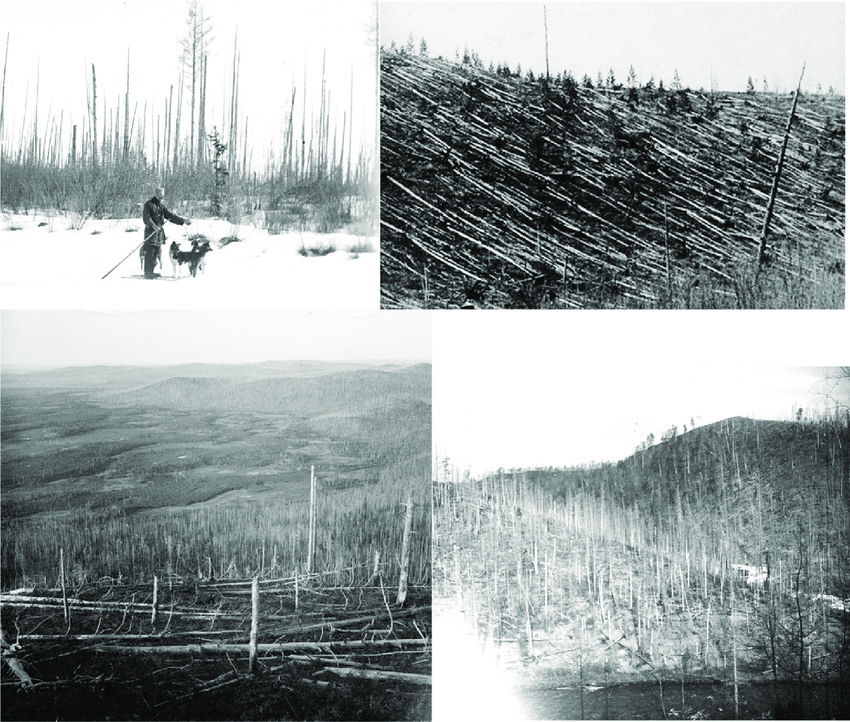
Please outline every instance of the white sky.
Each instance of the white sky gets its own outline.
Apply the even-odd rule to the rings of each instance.
[[[83,312],[79,311],[3,311],[0,315],[0,364],[5,365],[144,365],[190,363],[246,363],[274,360],[431,361],[431,319],[427,312],[381,313],[357,313],[250,311]]]
[[[699,426],[736,415],[791,420],[799,407],[814,411],[827,365],[848,365],[850,344],[836,329],[845,323],[844,312],[744,312],[733,314],[718,312],[535,312],[480,312],[473,314],[437,314],[433,327],[433,428],[435,449],[442,456],[449,456],[460,469],[471,468],[474,474],[499,468],[570,465],[624,459],[652,432],[658,440],[675,423],[679,432],[694,419]],[[844,386],[845,404],[850,404],[850,389]]]
[[[91,67],[94,62],[97,78],[99,138],[104,130],[103,104],[114,110],[121,94],[122,127],[128,48],[130,52],[130,114],[139,101],[135,128],[139,127],[147,100],[147,141],[152,138],[151,123],[164,114],[169,88],[173,83],[176,104],[181,39],[186,35],[187,3],[180,0],[86,0],[83,4],[59,0],[27,0],[20,2],[4,1],[0,21],[3,49],[9,32],[8,68],[6,77],[4,123],[13,148],[19,144],[26,103],[26,124],[33,124],[37,80],[39,134],[45,136],[49,116],[57,126],[63,110],[64,149],[69,147],[72,123],[78,124],[78,145],[86,108],[86,88],[91,82]],[[296,113],[300,118],[306,65],[308,125],[311,105],[318,116],[323,55],[326,51],[326,85],[340,130],[350,107],[352,67],[354,72],[354,134],[373,145],[376,117],[375,9],[372,0],[321,0],[279,3],[256,0],[202,0],[201,4],[212,25],[208,79],[208,130],[221,129],[223,112],[229,109],[234,40],[236,29],[241,60],[239,79],[239,123],[243,134],[246,114],[255,155],[259,157],[270,133],[278,138],[290,108],[293,80],[297,86]],[[189,134],[188,93],[184,92],[185,104],[180,126]]]
[[[742,2],[703,3],[685,2],[566,3],[550,2],[546,4],[548,24],[550,74],[570,70],[579,81],[586,72],[595,80],[600,70],[604,78],[612,67],[618,82],[625,82],[631,64],[643,83],[652,76],[670,86],[676,68],[684,86],[711,89],[713,73],[715,90],[745,91],[748,75],[760,91],[765,77],[771,90],[790,90],[796,87],[804,60],[807,64],[802,90],[815,91],[819,82],[825,92],[831,84],[839,94],[845,91],[845,52],[844,3],[764,3]],[[454,59],[456,49],[462,57],[465,45],[477,52],[486,66],[506,61],[513,70],[520,62],[524,72],[530,68],[537,74],[545,72],[545,48],[542,3],[454,2],[381,3],[380,45],[404,45],[412,31],[417,53],[421,36],[426,39],[430,56]]]

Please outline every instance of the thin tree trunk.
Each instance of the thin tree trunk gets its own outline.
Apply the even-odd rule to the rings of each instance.
[[[60,547],[60,576],[62,593],[64,620],[67,625],[69,618],[69,610],[66,589],[66,581],[64,557],[64,549]]]
[[[176,172],[179,166],[179,140],[180,122],[182,99],[183,80],[181,75],[178,86],[178,96],[175,122],[174,141],[174,158],[172,171]]]
[[[4,63],[2,83],[2,90],[0,90],[0,144],[2,144],[4,136],[4,118],[5,96],[5,84],[9,45],[10,33],[7,31],[7,39]]]
[[[305,89],[303,93],[304,97],[302,105],[302,133],[301,140],[302,144],[301,151],[300,176],[302,182],[306,176],[306,165],[305,161],[306,143],[306,89],[307,85],[306,80],[306,60],[305,58],[304,81],[303,89]]]
[[[171,128],[173,99],[173,84],[170,86],[169,95],[166,107],[166,127],[165,160],[163,172],[167,174],[171,159],[170,151],[171,149]]]
[[[351,155],[353,143],[353,127],[354,123],[353,106],[354,106],[353,99],[353,78],[354,74],[353,63],[351,67],[350,90],[350,107],[349,116],[351,120],[350,122],[349,135],[349,148],[346,178],[346,183],[351,183]]]
[[[413,505],[412,496],[408,494],[406,505],[401,555],[401,564],[397,600],[398,606],[403,606],[406,600],[408,579],[408,573],[410,550],[410,539],[413,511]]]
[[[730,617],[732,640],[733,670],[733,679],[734,699],[735,719],[739,719],[739,695],[737,669],[737,650],[735,624],[734,613],[735,615],[735,585],[734,580],[730,580]]]
[[[237,114],[238,105],[237,101],[238,83],[238,33],[234,34],[234,48],[232,74],[229,139],[228,143],[230,151],[229,166],[229,170],[231,175],[235,173],[236,167],[236,154]]]
[[[39,162],[38,139],[38,128],[37,124],[38,110],[38,103],[40,79],[40,57],[37,62],[37,69],[36,90],[34,114],[33,129],[32,156],[37,164]]]
[[[326,650],[343,649],[360,649],[372,647],[395,647],[400,649],[409,646],[428,646],[433,641],[429,638],[414,638],[410,639],[390,639],[369,641],[351,640],[320,642],[292,642],[260,643],[256,645],[258,653],[298,649]],[[243,653],[250,648],[250,644],[238,643],[205,643],[201,644],[143,646],[121,645],[104,645],[103,649],[113,651],[130,652],[146,654],[164,654],[185,653],[199,655],[205,653]]]
[[[311,466],[310,508],[309,513],[308,543],[307,570],[308,574],[312,572],[313,564],[315,529],[315,482],[314,467]]]
[[[125,104],[124,135],[123,142],[123,161],[126,163],[129,159],[130,134],[129,121],[129,92],[130,86],[129,82],[130,78],[130,52],[128,47],[126,83]]]
[[[199,101],[198,128],[197,160],[199,169],[203,164],[205,159],[204,156],[206,134],[205,123],[205,103],[207,76],[207,56],[204,52],[201,57],[201,81]]]
[[[757,275],[766,259],[766,253],[767,237],[772,216],[776,197],[781,177],[787,145],[796,108],[800,92],[803,75],[805,71],[805,63],[804,63],[799,82],[795,93],[784,136],[775,172],[770,196],[762,231],[758,258]]]
[[[249,673],[254,673],[256,670],[257,648],[257,642],[259,619],[259,581],[258,577],[254,577],[252,583],[252,619],[250,633],[249,656]]]
[[[153,625],[156,623],[158,614],[158,577],[154,575],[153,586],[153,598],[152,603],[151,624]]]
[[[96,108],[96,85],[95,66],[92,62],[92,102],[91,106],[92,118],[92,161],[94,166],[97,167],[97,131]]]

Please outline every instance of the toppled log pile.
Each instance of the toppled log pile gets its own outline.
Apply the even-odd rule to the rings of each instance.
[[[761,228],[792,98],[788,96],[583,87],[568,78],[534,80],[496,74],[474,66],[394,53],[381,54],[381,159],[382,307],[475,307],[643,307],[670,304],[672,287],[707,277],[733,297],[734,269],[757,258]],[[844,272],[844,98],[821,96],[799,98],[768,243],[770,263],[785,274],[816,280]]]
[[[80,706],[86,719],[108,718],[114,711],[88,702],[104,682],[132,689],[139,678],[156,683],[124,704],[141,705],[133,714],[155,720],[201,698],[209,701],[211,719],[251,713],[252,705],[262,710],[283,690],[299,690],[305,710],[296,714],[310,716],[310,706],[333,698],[333,705],[360,693],[350,685],[373,685],[398,719],[420,712],[430,683],[431,630],[430,588],[410,587],[408,604],[400,608],[383,587],[323,587],[316,577],[305,577],[296,590],[293,580],[266,580],[266,584],[200,581],[161,588],[155,598],[152,586],[98,585],[80,590],[69,601],[69,617],[65,622],[61,590],[20,590],[0,595],[4,638],[3,701],[22,714],[25,710],[42,715],[64,705]],[[14,696],[24,687],[51,687],[50,698]],[[256,601],[239,591],[257,589]]]

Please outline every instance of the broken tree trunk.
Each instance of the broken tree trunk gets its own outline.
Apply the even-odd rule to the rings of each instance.
[[[403,606],[406,599],[408,575],[411,527],[412,523],[413,508],[412,495],[407,496],[401,556],[401,565],[397,601],[398,606]]]
[[[346,677],[357,677],[369,679],[381,679],[397,681],[404,681],[422,685],[431,685],[432,683],[430,675],[397,672],[391,671],[367,669],[351,668],[340,668],[326,667],[325,671]]]
[[[29,687],[33,686],[33,682],[29,675],[23,667],[21,663],[17,658],[17,651],[22,647],[17,643],[11,644],[7,643],[3,634],[2,630],[0,630],[0,647],[2,647],[2,657],[7,663],[12,671],[19,679],[23,687]]]
[[[64,548],[60,548],[60,576],[62,595],[64,618],[65,623],[68,623],[69,619],[69,610],[66,589],[66,581],[64,555]]]
[[[405,640],[378,640],[370,642],[365,642],[360,640],[329,642],[257,643],[257,652],[270,652],[301,649],[330,650],[393,646],[399,648],[407,646],[426,646],[431,643],[431,639],[409,639]],[[151,646],[105,645],[95,647],[107,651],[122,651],[151,654],[164,653],[176,654],[185,653],[191,654],[212,653],[243,653],[249,648],[250,644],[224,644],[207,643],[201,644]]]
[[[256,667],[257,651],[258,620],[259,614],[259,590],[258,577],[254,577],[252,588],[252,618],[250,634],[249,655],[249,673],[253,673]]]
[[[787,146],[800,92],[803,75],[805,71],[805,63],[804,63],[799,82],[795,92],[775,172],[761,236],[756,275],[760,270],[766,259],[766,252],[767,238],[779,184],[781,178]]]
[[[316,484],[315,480],[314,467],[311,465],[311,482],[310,501],[309,518],[308,541],[307,574],[312,573],[313,569],[314,539],[315,539],[315,501]]]

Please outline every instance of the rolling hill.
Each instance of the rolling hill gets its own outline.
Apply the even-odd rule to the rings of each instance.
[[[477,610],[477,633],[516,675],[517,683],[542,691],[648,680],[677,682],[684,698],[686,684],[717,682],[719,691],[748,683],[779,705],[793,698],[799,709],[817,716],[847,705],[835,692],[846,687],[850,600],[848,528],[850,501],[850,428],[847,417],[788,422],[733,418],[678,434],[672,427],[661,441],[649,440],[624,460],[580,467],[503,470],[472,482],[435,484],[435,561],[438,596],[464,600],[465,608]]]

